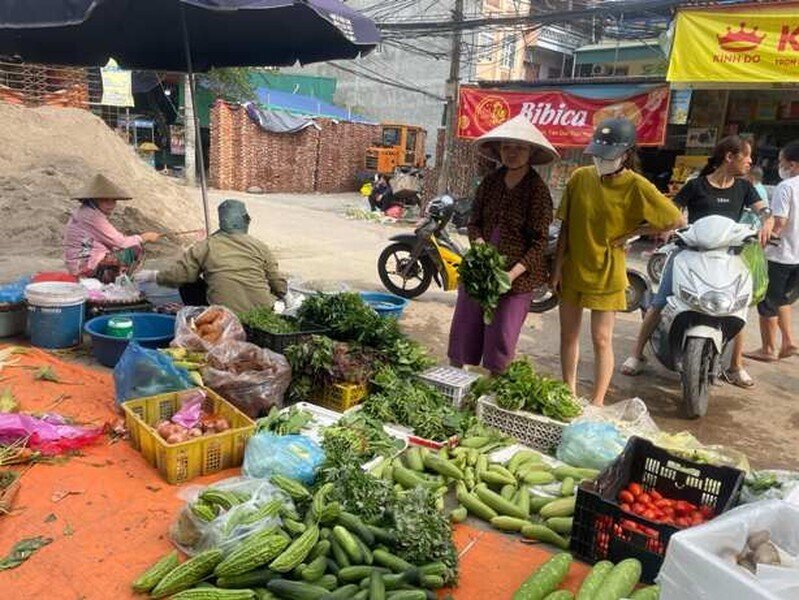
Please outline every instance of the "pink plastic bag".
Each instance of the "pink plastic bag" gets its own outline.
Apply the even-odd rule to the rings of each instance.
[[[170,345],[174,347],[183,347],[193,351],[209,351],[218,345],[233,341],[243,341],[247,338],[245,332],[239,320],[235,314],[223,306],[214,305],[209,307],[185,307],[178,312],[175,327],[175,337]]]
[[[181,408],[172,416],[171,421],[184,427],[187,429],[191,429],[197,426],[200,421],[202,414],[202,408],[206,395],[201,391],[193,392],[182,400]]]
[[[102,428],[91,428],[67,424],[65,419],[61,415],[50,413],[37,417],[23,413],[1,413],[0,418],[0,444],[10,444],[27,437],[27,447],[47,455],[55,455],[78,449],[93,443],[102,436],[103,432]]]
[[[207,365],[201,373],[205,384],[252,418],[256,418],[274,406],[281,408],[283,404],[283,397],[291,379],[291,368],[284,356],[249,343],[233,341],[217,346],[207,356]]]

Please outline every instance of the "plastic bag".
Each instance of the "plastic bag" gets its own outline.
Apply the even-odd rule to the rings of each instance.
[[[208,487],[193,486],[182,491],[179,496],[187,502],[181,511],[176,522],[170,527],[170,536],[176,546],[188,555],[194,555],[205,550],[218,547],[226,552],[239,544],[242,539],[259,531],[279,526],[282,522],[278,514],[258,515],[259,510],[273,500],[279,500],[285,509],[293,509],[293,503],[287,495],[266,480],[241,477],[235,477],[220,481]],[[225,510],[217,505],[203,499],[203,493],[211,489],[226,492],[231,492],[242,501]],[[210,522],[199,516],[199,511],[195,512],[196,504],[208,505],[216,515]]]
[[[752,242],[745,245],[740,255],[741,258],[751,273],[752,279],[752,298],[751,305],[756,305],[764,299],[768,288],[768,268],[766,256],[764,251],[760,244],[756,242]]]
[[[279,408],[283,407],[283,397],[291,381],[291,368],[285,357],[270,350],[245,342],[232,341],[214,347],[206,356],[207,364],[201,371],[204,383],[253,419],[265,414],[274,406]]]
[[[284,475],[308,484],[313,482],[317,468],[321,465],[325,458],[324,452],[320,446],[308,437],[301,435],[293,435],[281,436],[266,432],[255,434],[247,443],[242,469],[243,474],[249,477],[262,478],[267,478],[277,474]]]
[[[750,468],[749,461],[745,454],[733,449],[718,445],[704,445],[686,430],[675,434],[669,434],[664,431],[648,438],[656,445],[674,454],[695,462],[732,467],[748,472]]]
[[[787,499],[794,490],[799,490],[799,472],[780,470],[764,470],[753,472],[747,477],[741,490],[740,504],[756,502],[767,499]]]
[[[183,347],[193,351],[209,351],[221,344],[236,341],[243,341],[247,338],[245,332],[239,320],[235,314],[223,306],[214,305],[209,307],[184,307],[177,314],[175,329],[175,337],[171,343],[172,347]]]
[[[799,569],[795,560],[799,555],[799,508],[781,500],[769,500],[739,507],[719,516],[707,523],[678,532],[671,537],[664,562],[657,580],[661,587],[660,600],[681,600],[685,599],[720,600],[738,599],[759,600],[795,599],[799,597]],[[743,549],[749,535],[758,531],[768,531],[772,542],[793,558],[793,564],[788,566],[758,565],[757,576],[734,563],[734,556]]]
[[[174,366],[172,359],[168,356],[156,350],[144,348],[132,340],[128,345],[114,369],[114,380],[117,404],[131,399],[147,397],[169,392],[173,392],[195,387],[187,372]]]
[[[0,417],[0,444],[5,445],[12,444],[21,440],[26,440],[25,445],[33,450],[38,451],[46,455],[56,455],[80,449],[97,441],[103,434],[103,429],[69,424],[63,416],[53,413],[47,413],[37,416],[21,413],[2,413]]]
[[[633,435],[649,438],[659,435],[660,430],[651,418],[644,402],[637,397],[604,407],[589,405],[585,407],[581,416],[565,428],[557,452],[558,459],[577,467],[603,469],[619,456],[624,449],[628,438]]]
[[[23,277],[13,282],[2,284],[0,284],[0,304],[21,304],[24,300],[25,287],[30,283],[30,277]]]

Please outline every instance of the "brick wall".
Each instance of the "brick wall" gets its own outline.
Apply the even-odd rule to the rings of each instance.
[[[314,119],[319,127],[308,127],[297,133],[284,134],[265,132],[249,119],[244,108],[217,100],[211,110],[210,180],[212,187],[242,191],[257,185],[266,192],[325,193],[357,190],[356,176],[363,168],[366,149],[379,135],[379,126],[345,122],[337,122],[327,119]]]

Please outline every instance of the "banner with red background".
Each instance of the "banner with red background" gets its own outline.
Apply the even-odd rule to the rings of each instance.
[[[468,139],[476,138],[518,114],[523,114],[557,147],[583,147],[588,144],[596,125],[604,119],[614,117],[625,117],[636,123],[638,144],[642,146],[658,146],[664,143],[669,113],[669,87],[659,86],[646,92],[624,98],[601,99],[585,98],[557,90],[537,91],[505,91],[466,87],[460,87],[458,110],[458,137]]]

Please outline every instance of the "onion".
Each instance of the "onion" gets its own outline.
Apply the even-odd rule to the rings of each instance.
[[[230,429],[230,425],[228,421],[224,418],[219,418],[216,422],[216,428],[217,432],[221,432],[226,431]]]
[[[168,444],[176,444],[185,441],[185,435],[179,432],[173,432],[166,440]]]
[[[201,429],[196,427],[194,427],[188,431],[188,434],[189,438],[193,438],[200,437],[203,433]]]

